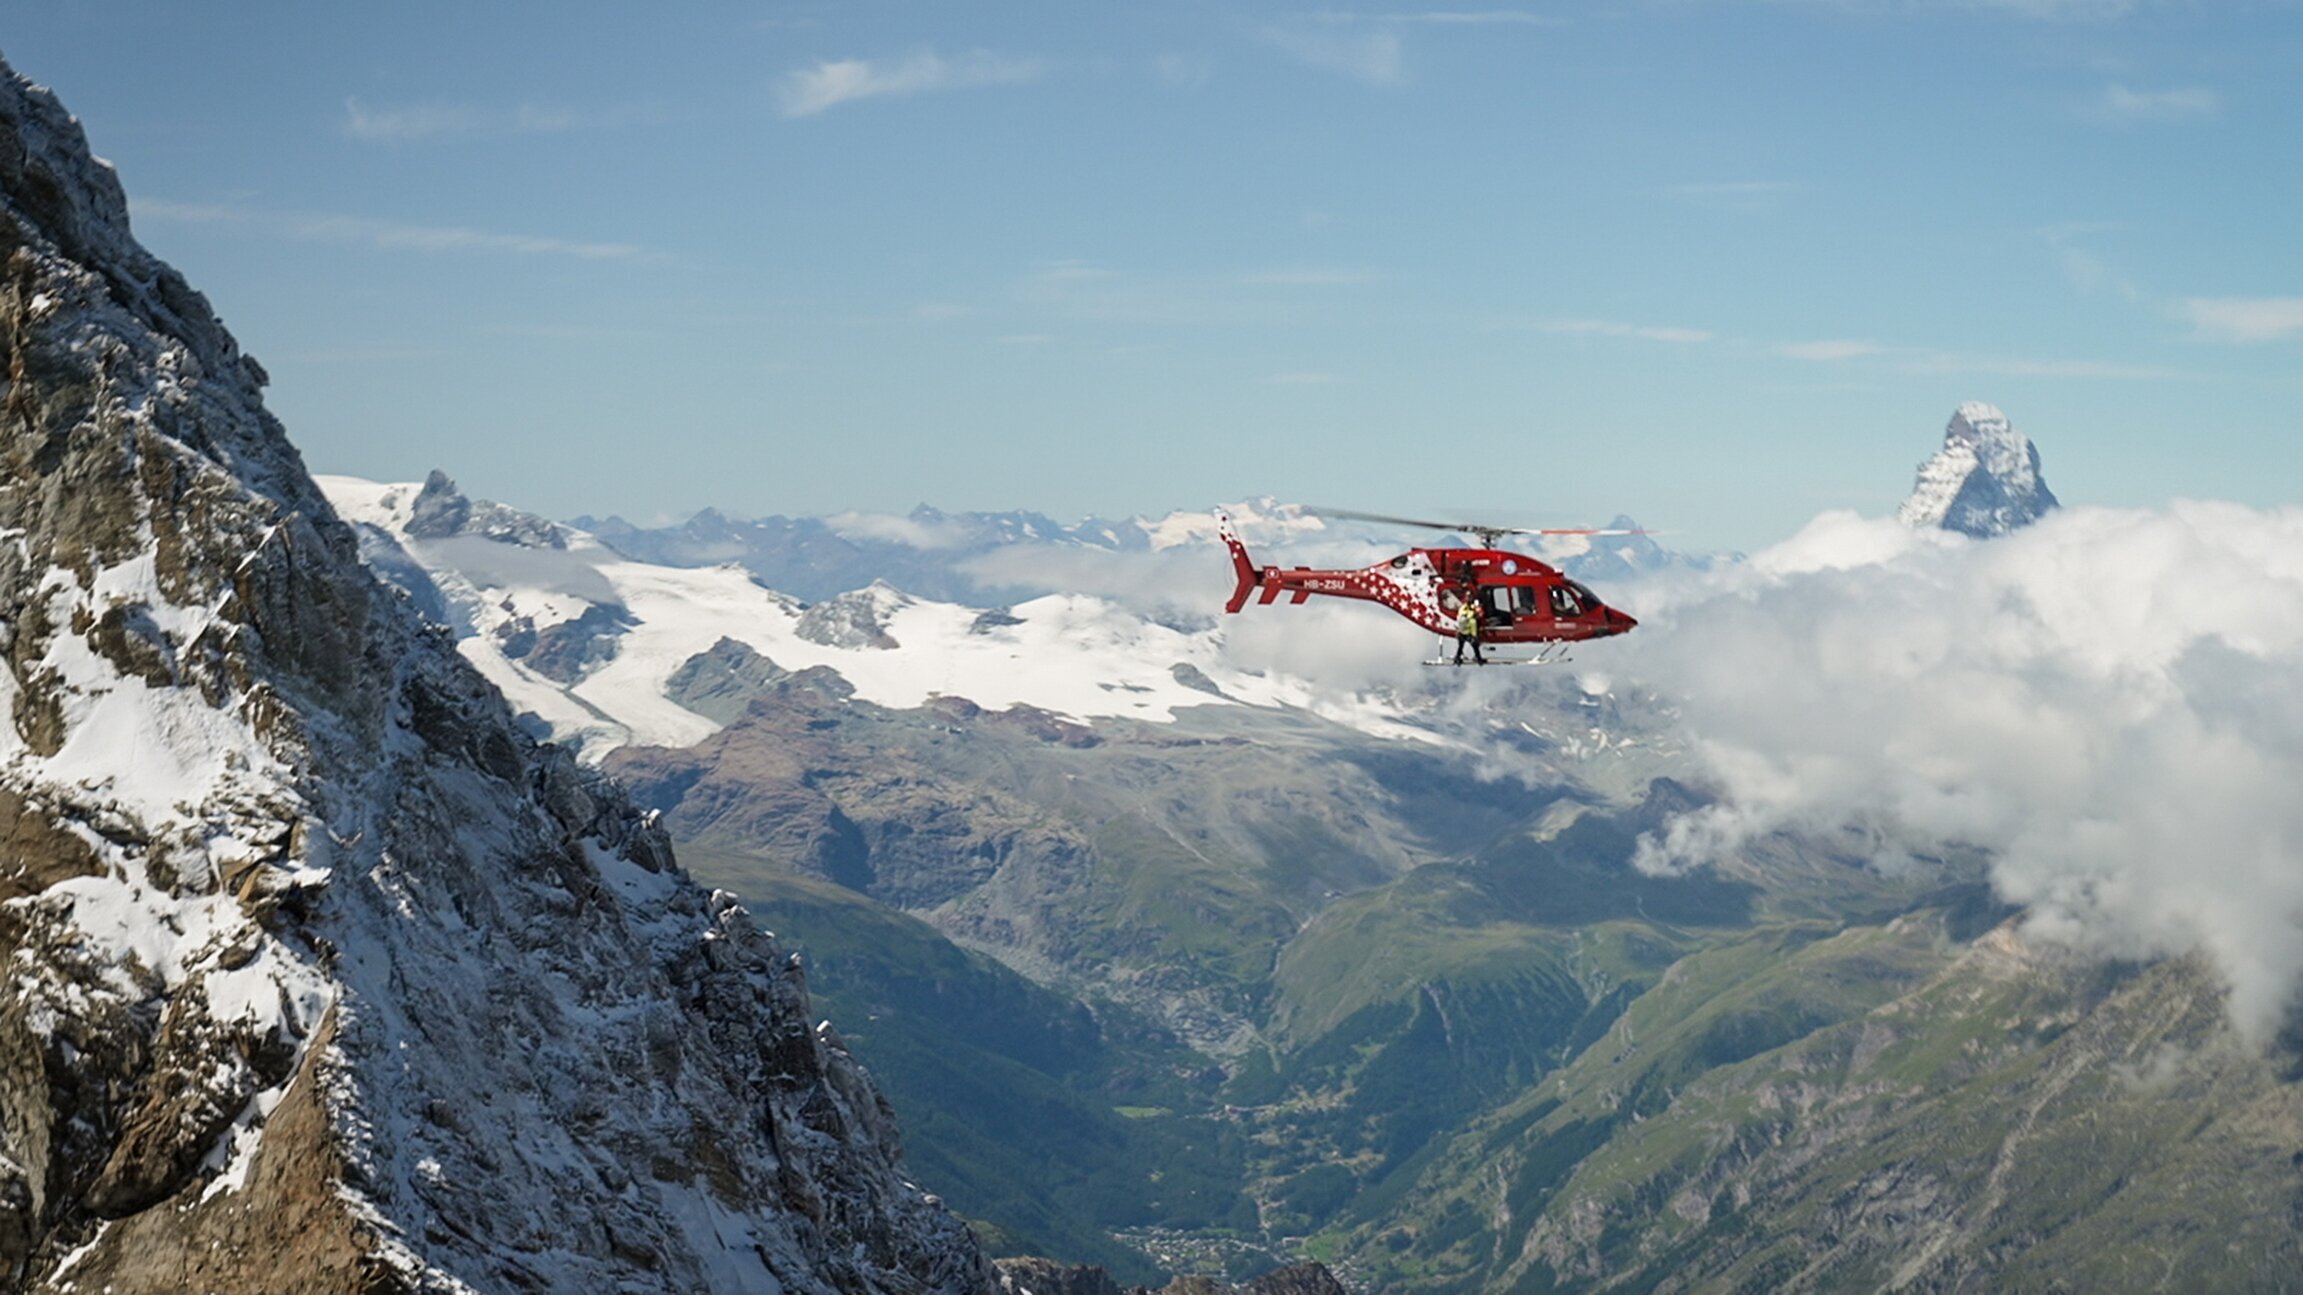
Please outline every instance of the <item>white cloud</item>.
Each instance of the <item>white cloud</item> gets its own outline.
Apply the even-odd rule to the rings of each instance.
[[[1295,28],[1272,28],[1264,34],[1269,43],[1309,66],[1342,74],[1373,85],[1393,85],[1403,80],[1402,42],[1396,33],[1385,31],[1362,34],[1345,34],[1330,30]]]
[[[1323,21],[1339,23],[1370,23],[1405,26],[1538,26],[1551,27],[1568,25],[1566,19],[1519,9],[1468,10],[1415,12],[1392,12],[1377,14],[1330,13],[1320,15]]]
[[[1588,319],[1551,320],[1539,325],[1542,331],[1564,334],[1601,336],[1681,344],[1710,342],[1716,336],[1707,330],[1680,327],[1647,325]]]
[[[308,239],[360,243],[386,250],[506,252],[519,255],[564,256],[590,260],[635,258],[647,254],[639,246],[627,243],[589,242],[544,236],[507,234],[453,227],[427,226],[347,216],[315,216],[288,219],[287,225],[295,235]]]
[[[1044,74],[1044,66],[1036,60],[1001,55],[979,50],[948,59],[929,50],[899,60],[878,62],[856,59],[829,61],[786,75],[781,92],[782,113],[787,117],[812,116],[840,104],[876,97],[899,96],[1029,82]]]
[[[1979,374],[2001,376],[2130,381],[2191,381],[2200,376],[2192,372],[2155,365],[2138,365],[2095,360],[1965,355],[1950,353],[1936,353],[1910,358],[1902,366],[1910,372],[1936,374]]]
[[[970,539],[963,525],[948,520],[931,521],[898,515],[851,511],[824,517],[825,525],[835,533],[846,538],[898,543],[915,549],[931,551],[962,547]]]
[[[1035,276],[1053,282],[1084,282],[1108,280],[1118,277],[1118,271],[1085,260],[1075,259],[1064,259],[1047,263],[1035,271]]]
[[[2115,123],[2182,120],[2211,116],[2219,112],[2222,104],[2221,96],[2211,88],[2195,87],[2140,92],[2114,82],[2089,104],[2089,115],[2099,120]]]
[[[1999,13],[2022,19],[2050,22],[2085,22],[2113,20],[2139,10],[2143,0],[1788,0],[1811,8],[1831,9],[1870,14],[1902,14],[1923,15],[1935,12]]]
[[[2283,340],[2303,333],[2303,297],[2279,298],[2191,298],[2180,303],[2180,312],[2195,328],[2200,336],[2215,340],[2250,343]]]
[[[1786,200],[1801,191],[1804,186],[1798,182],[1774,180],[1688,182],[1668,186],[1665,191],[1670,197],[1718,211],[1754,214],[1773,212],[1783,206]]]
[[[384,142],[402,142],[436,135],[471,130],[478,124],[480,114],[468,106],[439,103],[375,110],[366,109],[357,99],[348,98],[345,103],[347,114],[345,132],[357,139]]]
[[[2046,21],[2100,21],[2124,17],[2138,9],[2140,0],[1946,0],[1949,8],[2006,12],[2017,16]]]
[[[1372,271],[1334,266],[1295,266],[1248,272],[1240,276],[1240,281],[1245,284],[1291,287],[1318,287],[1359,286],[1380,282],[1385,276]]]
[[[1709,330],[1592,319],[1558,319],[1535,324],[1543,332],[1682,344],[1719,343],[1755,348],[1782,358],[1819,363],[1878,358],[1902,371],[1921,374],[1951,374],[2129,381],[2197,381],[2198,373],[2156,365],[2139,365],[2097,360],[1978,355],[1932,351],[1862,339],[1830,338],[1771,343],[1722,338]],[[2283,334],[2262,331],[2282,317],[2271,302],[2243,303],[2266,307],[2250,341]],[[2244,327],[2248,312],[2232,311],[2230,328]],[[2303,329],[2303,321],[2287,327]]]
[[[1874,342],[1846,339],[1828,339],[1814,341],[1780,344],[1774,348],[1777,355],[1787,358],[1812,361],[1837,361],[1885,354],[1891,349]]]
[[[1771,829],[1867,824],[1923,850],[1927,841],[1964,843],[1990,850],[1998,891],[2027,908],[2026,933],[2117,957],[2152,956],[2205,948],[2230,984],[2233,1019],[2260,1036],[2275,1027],[2303,972],[2303,679],[2303,510],[2188,502],[2151,512],[2067,508],[2012,536],[1982,543],[1834,513],[1744,565],[1641,593],[1642,631],[1626,640],[1611,667],[1673,696],[1724,798],[1644,841],[1642,863],[1664,870],[1726,855]]]
[[[2077,245],[2080,239],[2107,231],[2113,227],[2099,224],[2075,223],[2041,229],[2038,234],[2054,251],[2067,278],[2083,292],[2109,291],[2130,302],[2141,302],[2146,294],[2134,281],[2112,267],[2099,257]]]
[[[1160,616],[1187,609],[1204,614],[1210,607],[1207,594],[1212,579],[1222,579],[1222,550],[1196,546],[1188,550],[1162,553],[1122,552],[1085,547],[1011,545],[998,547],[962,561],[960,570],[986,586],[1060,590],[1109,598],[1144,614]]]
[[[1041,320],[1158,326],[1271,325],[1305,318],[1317,308],[1313,303],[1270,292],[1256,292],[1238,275],[1124,272],[1090,262],[1073,260],[1043,263],[1018,281],[1014,295],[1018,304]]]
[[[587,260],[643,259],[655,255],[639,245],[619,242],[593,242],[535,235],[511,234],[448,226],[434,226],[342,215],[264,211],[218,204],[196,204],[144,199],[131,204],[135,217],[196,224],[239,225],[298,240],[354,244],[387,251],[468,252],[570,257]]]
[[[491,134],[530,134],[553,133],[588,127],[662,122],[669,116],[660,106],[626,105],[603,109],[578,109],[565,106],[529,103],[506,109],[440,102],[371,109],[355,98],[347,98],[344,133],[358,140],[397,144],[443,135],[482,133]]]
[[[1171,85],[1194,89],[1203,86],[1212,79],[1215,70],[1213,61],[1205,55],[1178,53],[1164,53],[1153,58],[1153,70],[1159,79]]]

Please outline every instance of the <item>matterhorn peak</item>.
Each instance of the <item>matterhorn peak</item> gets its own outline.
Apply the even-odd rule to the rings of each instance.
[[[1947,426],[1942,448],[1919,467],[1914,490],[1897,511],[1899,520],[1912,527],[1950,529],[1979,539],[2002,535],[2037,520],[2059,504],[2041,476],[2039,453],[2030,440],[2014,430],[2005,413],[1989,403],[1970,401],[1959,404]]]

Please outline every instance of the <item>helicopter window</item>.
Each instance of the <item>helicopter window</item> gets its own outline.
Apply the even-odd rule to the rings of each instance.
[[[1512,623],[1509,611],[1509,589],[1485,585],[1478,590],[1477,598],[1482,610],[1482,619],[1490,627],[1498,628]]]
[[[1532,586],[1518,586],[1509,591],[1511,603],[1510,611],[1518,615],[1534,615],[1538,610],[1536,591]]]
[[[1579,616],[1585,611],[1585,597],[1580,596],[1580,587],[1568,582],[1552,587],[1550,595],[1553,614],[1558,617],[1567,618]]]

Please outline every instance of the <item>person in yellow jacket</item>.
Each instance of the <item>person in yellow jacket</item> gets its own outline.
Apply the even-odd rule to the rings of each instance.
[[[1485,662],[1480,642],[1482,626],[1480,609],[1476,594],[1464,598],[1459,608],[1457,620],[1457,637],[1454,664],[1458,666],[1462,665],[1465,645],[1470,645],[1475,664],[1484,666]]]

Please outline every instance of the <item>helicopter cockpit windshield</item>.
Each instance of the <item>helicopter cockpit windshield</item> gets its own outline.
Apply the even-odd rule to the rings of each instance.
[[[1581,617],[1598,601],[1590,591],[1574,581],[1565,581],[1552,587],[1550,591],[1551,610],[1555,617],[1565,619]]]

